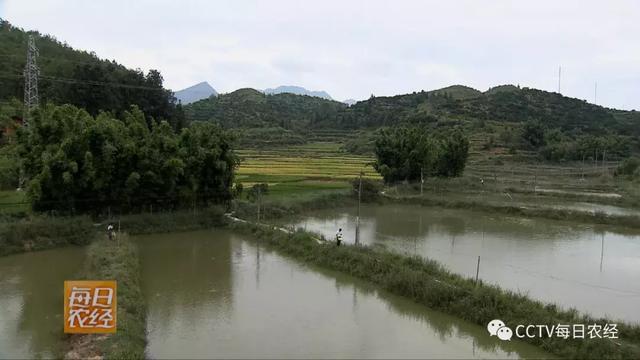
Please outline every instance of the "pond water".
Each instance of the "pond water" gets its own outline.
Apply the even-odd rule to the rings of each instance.
[[[61,356],[63,343],[63,305],[64,281],[74,279],[81,269],[84,259],[84,248],[70,247],[66,248],[0,257],[0,358],[6,359],[25,358],[48,358]]]
[[[480,255],[479,278],[512,290],[527,294],[534,298],[568,307],[573,307],[596,316],[606,316],[631,322],[640,322],[640,232],[636,230],[539,219],[535,219],[460,210],[403,205],[362,206],[360,225],[361,243],[385,247],[391,250],[436,260],[452,271],[468,277],[475,277],[478,259]],[[345,241],[354,243],[356,208],[338,210],[321,210],[286,224],[319,233],[328,239],[333,239],[338,228],[343,228]]]
[[[152,358],[315,358],[319,357],[358,358],[532,358],[549,357],[546,353],[519,341],[502,342],[489,335],[486,329],[434,311],[400,297],[391,295],[343,274],[320,270],[283,257],[231,232],[217,230],[135,237],[140,248],[143,291],[148,303],[148,356]]]

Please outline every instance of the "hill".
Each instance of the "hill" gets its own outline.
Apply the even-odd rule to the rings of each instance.
[[[264,94],[275,94],[288,93],[298,95],[305,95],[323,98],[329,100],[333,100],[331,96],[327,92],[323,91],[311,91],[299,86],[280,86],[276,88],[268,88],[264,90]]]
[[[479,96],[482,94],[480,91],[470,87],[462,85],[454,85],[439,89],[428,92],[433,95],[444,95],[452,97],[454,99],[462,100],[465,99],[474,98]]]
[[[181,116],[181,110],[177,108],[172,92],[163,87],[163,78],[157,70],[151,70],[146,74],[139,70],[131,70],[113,61],[101,59],[94,53],[74,49],[50,35],[43,35],[36,31],[27,31],[13,26],[7,21],[0,19],[0,79],[2,83],[0,90],[0,101],[7,101],[12,98],[23,99],[23,71],[26,60],[26,47],[28,35],[33,35],[39,52],[37,63],[40,69],[39,92],[41,103],[50,102],[61,104],[69,103],[87,110],[90,114],[95,115],[102,110],[120,113],[130,108],[132,104],[138,105],[146,114],[158,119],[178,120]]]
[[[346,106],[342,103],[286,93],[268,96],[252,89],[242,89],[218,98],[204,100],[187,106],[187,117],[193,120],[215,119],[231,127],[257,127],[278,124],[290,129],[314,127],[333,129],[368,129],[408,122],[413,123],[461,123],[477,121],[494,121],[504,123],[523,123],[531,121],[538,121],[548,128],[558,128],[565,132],[573,134],[597,134],[608,132],[640,135],[640,113],[633,111],[613,110],[555,93],[506,85],[493,88],[484,93],[468,87],[457,85],[427,92],[423,91],[394,96],[374,97]]]
[[[197,84],[181,90],[175,92],[174,95],[178,101],[179,101],[184,105],[200,100],[208,98],[212,96],[217,96],[218,94],[212,86],[206,82],[201,82]]]
[[[202,100],[185,106],[185,112],[188,119],[192,121],[214,121],[228,128],[262,128],[279,127],[285,129],[302,130],[306,128],[320,126],[319,122],[334,118],[338,113],[346,108],[345,104],[338,102],[310,96],[304,96],[287,93],[268,95],[254,89],[245,88],[233,92]]]
[[[498,144],[509,149],[538,150],[548,159],[576,159],[594,149],[608,148],[610,155],[626,156],[630,151],[640,152],[640,113],[606,108],[555,93],[506,85],[493,88],[483,93],[468,87],[457,85],[437,90],[385,97],[373,97],[349,106],[342,103],[312,97],[289,94],[266,95],[252,89],[244,89],[222,96],[197,102],[186,107],[187,117],[192,120],[214,120],[226,127],[246,129],[276,142],[276,138],[286,137],[285,143],[299,143],[314,137],[313,132],[355,130],[368,132],[383,126],[396,126],[400,124],[421,124],[435,129],[461,126],[484,141],[489,148]],[[350,140],[353,149],[366,149],[371,137],[363,135],[361,139]],[[527,126],[536,139],[522,134]]]

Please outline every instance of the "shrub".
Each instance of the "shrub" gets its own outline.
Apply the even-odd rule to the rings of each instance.
[[[382,189],[382,184],[378,181],[366,178],[356,178],[352,180],[352,195],[357,198],[360,187],[360,180],[362,187],[361,201],[366,202],[371,202],[375,201],[379,198],[381,189]]]

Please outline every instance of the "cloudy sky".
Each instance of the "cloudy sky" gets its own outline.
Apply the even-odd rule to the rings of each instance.
[[[558,67],[562,66],[562,94],[593,102],[594,84],[598,83],[598,104],[625,109],[640,108],[640,2],[636,0],[538,0],[534,1],[478,0],[367,1],[333,0],[311,1],[277,0],[183,0],[179,1],[139,0],[80,1],[74,0],[0,0],[0,16],[17,26],[50,34],[76,48],[95,51],[100,57],[116,60],[130,67],[161,70],[168,87],[177,90],[205,80],[219,91],[228,92],[243,87],[265,88],[281,85],[299,85],[314,90],[325,90],[337,99],[363,99],[372,95],[390,95],[462,84],[483,90],[496,85],[508,83],[554,91],[558,88]]]

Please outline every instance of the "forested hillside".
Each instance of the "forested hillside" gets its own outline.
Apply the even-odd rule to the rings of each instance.
[[[101,59],[94,53],[76,50],[52,37],[33,31],[28,32],[13,26],[7,21],[0,19],[0,101],[8,101],[13,97],[23,100],[23,71],[26,59],[27,38],[29,34],[34,35],[39,54],[37,62],[40,69],[39,86],[40,101],[44,103],[71,104],[83,108],[93,115],[97,115],[101,111],[113,111],[119,116],[133,105],[137,105],[148,116],[158,119],[167,119],[176,127],[184,126],[181,107],[176,105],[172,92],[163,88],[163,78],[157,70],[150,70],[146,75],[140,70],[131,70],[115,62]]]
[[[225,127],[245,129],[248,134],[260,133],[262,138],[268,137],[274,142],[290,142],[300,143],[308,132],[331,130],[361,130],[370,131],[381,127],[405,124],[428,126],[432,128],[447,128],[462,126],[469,132],[482,133],[487,140],[486,148],[500,146],[512,149],[538,150],[548,160],[579,160],[598,149],[609,149],[610,156],[625,157],[631,153],[640,151],[640,112],[609,109],[555,93],[509,85],[499,86],[484,92],[460,85],[456,85],[428,92],[423,91],[388,97],[373,97],[350,106],[315,98],[290,94],[266,95],[252,89],[242,89],[215,99],[206,99],[185,107],[188,120],[213,121]],[[371,141],[364,136],[347,142],[347,148],[371,149]],[[277,133],[278,139],[272,138]]]
[[[214,120],[230,127],[269,127],[275,125],[290,129],[313,127],[318,128],[359,129],[392,125],[404,122],[415,123],[446,121],[494,121],[520,123],[530,121],[538,121],[550,128],[559,128],[571,134],[608,132],[640,135],[640,112],[614,110],[591,104],[584,101],[540,90],[510,86],[500,86],[483,93],[474,89],[458,85],[428,92],[423,91],[388,97],[372,97],[348,107],[336,102],[324,101],[314,98],[285,94],[266,96],[253,89],[242,89],[215,99],[207,99],[191,105],[187,109],[187,117],[191,120]]]
[[[259,128],[280,127],[286,129],[296,129],[301,130],[311,127],[319,127],[326,126],[326,122],[334,118],[348,107],[345,104],[338,102],[310,96],[303,96],[287,93],[268,95],[253,89],[240,89],[230,93],[199,101],[185,107],[186,116],[191,121],[214,121],[228,128]]]

